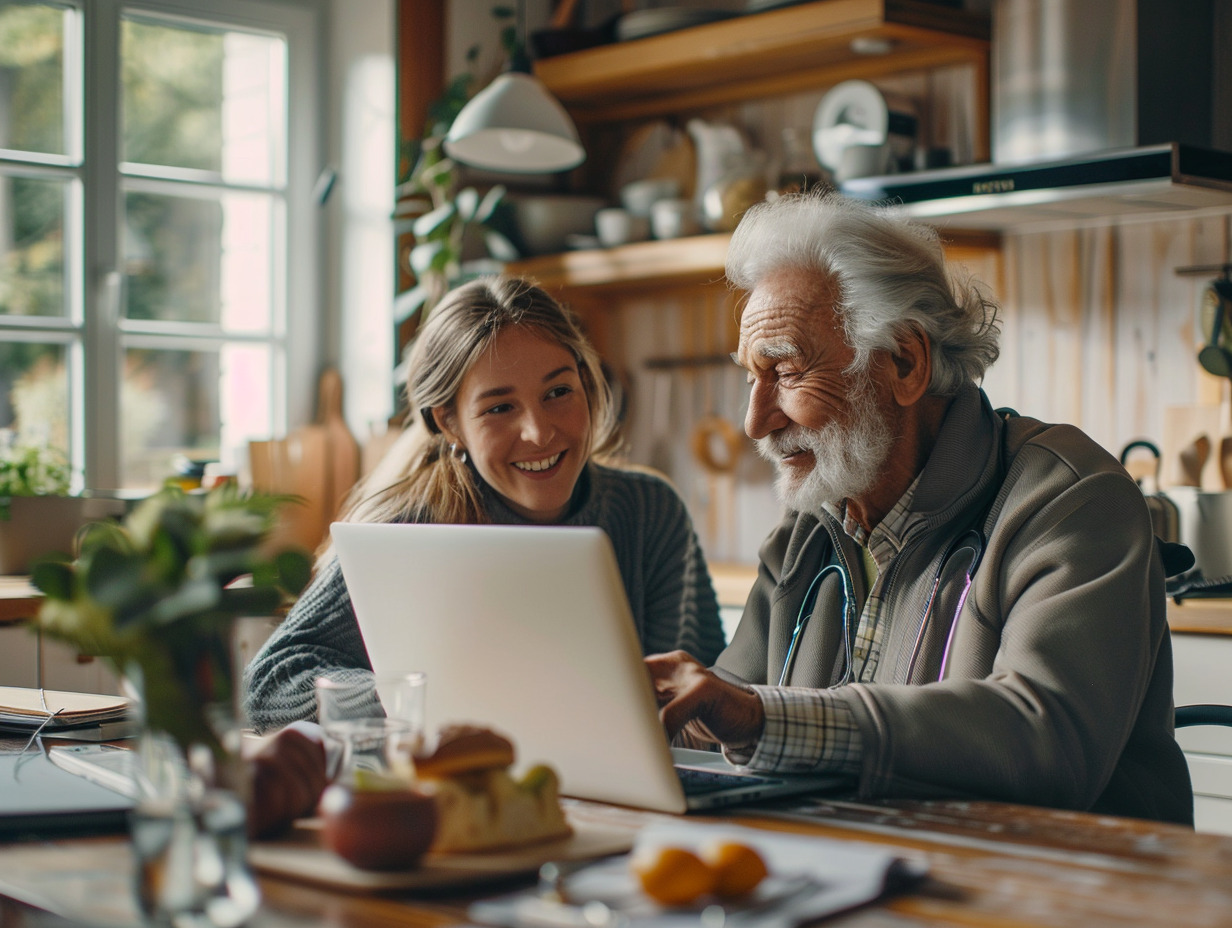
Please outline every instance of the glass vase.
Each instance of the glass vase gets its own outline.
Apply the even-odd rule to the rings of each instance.
[[[130,821],[135,870],[135,893],[140,909],[151,924],[188,928],[235,928],[247,922],[260,906],[260,890],[247,862],[247,777],[241,753],[242,723],[235,694],[235,662],[230,649],[231,637],[227,635],[201,641],[191,657],[192,666],[177,669],[173,680],[152,680],[149,671],[129,675],[141,712],[142,724],[136,750],[139,793]],[[168,713],[166,702],[179,703]]]

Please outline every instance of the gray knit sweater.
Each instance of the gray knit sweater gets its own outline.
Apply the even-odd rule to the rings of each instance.
[[[717,601],[699,541],[682,500],[668,482],[652,474],[614,469],[591,463],[583,474],[564,524],[602,527],[611,539],[643,650],[646,654],[684,649],[709,666],[725,645]],[[314,680],[321,675],[370,677],[370,665],[337,558],[320,571],[286,618],[245,670],[244,703],[250,725],[265,732],[315,715]],[[504,524],[526,523],[485,486],[484,503],[493,522]]]

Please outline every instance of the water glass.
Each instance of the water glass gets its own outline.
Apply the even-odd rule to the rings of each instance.
[[[410,769],[410,757],[422,734],[426,675],[417,673],[378,678],[367,676],[346,678],[322,677],[316,681],[318,719],[327,738],[334,748],[330,774],[333,779],[355,779],[358,771],[406,775]]]

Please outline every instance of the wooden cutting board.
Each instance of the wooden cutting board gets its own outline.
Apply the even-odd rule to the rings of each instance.
[[[387,872],[367,871],[356,868],[320,844],[320,820],[310,819],[297,824],[290,835],[280,840],[253,842],[249,848],[250,864],[264,874],[360,893],[437,889],[472,885],[535,872],[547,861],[592,859],[625,852],[633,846],[636,831],[632,828],[586,821],[569,815],[575,833],[568,838],[486,853],[428,854],[415,869]]]
[[[284,508],[269,542],[273,548],[291,545],[314,551],[327,536],[330,522],[334,519],[344,498],[359,476],[360,456],[358,444],[346,425],[342,413],[342,378],[335,369],[327,369],[321,376],[318,387],[317,422],[292,430],[285,438],[249,442],[249,459],[252,487],[259,491],[292,495],[300,499]]]

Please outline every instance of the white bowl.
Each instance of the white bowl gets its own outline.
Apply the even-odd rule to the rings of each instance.
[[[567,249],[569,236],[580,234],[594,234],[596,213],[606,205],[606,201],[598,197],[568,194],[507,194],[506,201],[510,204],[516,233],[526,257],[563,252]]]

